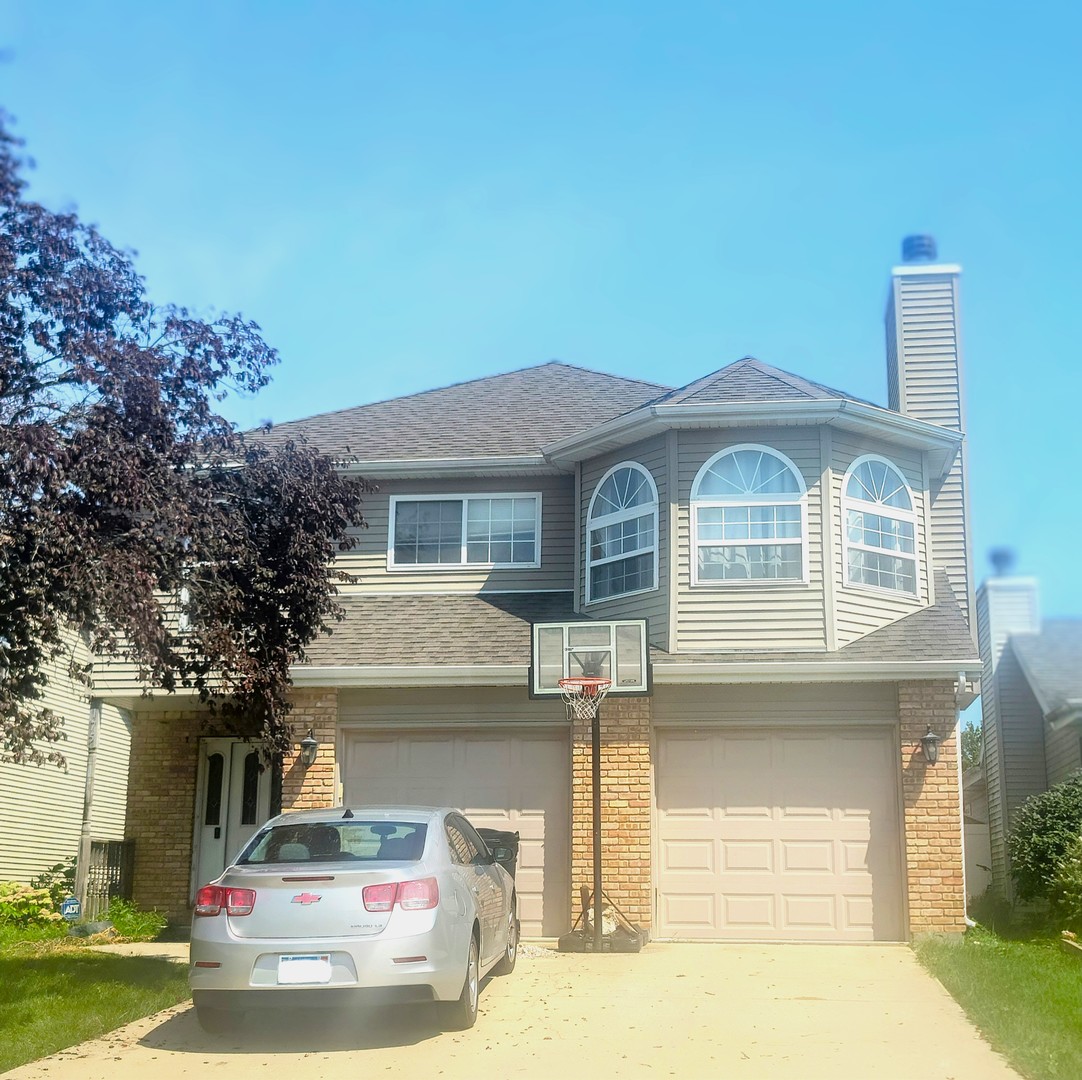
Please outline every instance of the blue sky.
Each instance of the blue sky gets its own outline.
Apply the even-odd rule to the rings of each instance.
[[[1080,7],[1064,3],[671,3],[248,3],[0,2],[0,97],[37,162],[31,191],[52,207],[75,207],[117,244],[135,249],[153,297],[203,309],[243,310],[283,355],[273,386],[256,400],[228,405],[238,424],[284,420],[556,359],[629,376],[678,385],[746,355],[885,403],[882,314],[889,272],[905,233],[933,232],[944,260],[961,262],[975,565],[982,578],[992,546],[1015,547],[1018,571],[1040,577],[1044,614],[1082,614],[1080,557],[1065,541],[1082,534],[1078,406],[1082,398],[1079,317],[1082,282]]]

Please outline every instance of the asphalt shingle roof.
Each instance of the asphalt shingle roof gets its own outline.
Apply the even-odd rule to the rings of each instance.
[[[669,388],[659,384],[618,377],[558,362],[549,363],[406,396],[289,422],[248,435],[273,445],[303,436],[312,446],[337,459],[382,460],[473,458],[535,454],[548,443],[576,434],[636,408]]]
[[[309,663],[316,667],[404,665],[530,664],[530,624],[535,621],[568,621],[585,619],[573,612],[571,592],[461,595],[381,595],[349,596],[340,600],[346,615],[330,635],[321,636],[309,647]],[[654,648],[650,652],[655,663],[783,662],[790,661],[835,664],[856,661],[954,660],[972,664],[978,653],[944,574],[936,573],[937,604],[884,627],[833,653],[804,651],[728,651],[670,654]]]
[[[791,400],[826,400],[847,399],[857,401],[863,400],[851,395],[775,367],[751,357],[746,357],[654,400],[649,404],[681,404],[702,405]]]
[[[1048,714],[1072,702],[1082,700],[1082,619],[1061,619],[1043,620],[1041,633],[1012,635],[1010,644],[1023,666],[1035,693]]]

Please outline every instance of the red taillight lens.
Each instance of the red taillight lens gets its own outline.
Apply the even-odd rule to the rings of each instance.
[[[198,890],[194,911],[195,916],[217,916],[221,911],[224,891],[219,886],[207,885]]]
[[[368,886],[363,889],[362,896],[365,909],[371,912],[391,911],[397,895],[398,884],[394,882]]]
[[[399,882],[394,882],[368,886],[363,889],[362,894],[365,909],[371,912],[390,911],[396,903],[404,910],[422,910],[435,908],[439,901],[439,892],[436,878],[430,878]]]
[[[194,910],[195,916],[218,916],[224,907],[229,916],[245,916],[250,914],[254,908],[256,897],[255,890],[234,888],[228,889],[215,885],[205,885],[198,891]]]
[[[398,905],[405,910],[422,910],[437,907],[439,900],[439,892],[436,878],[430,878],[415,880],[400,883],[398,893]]]

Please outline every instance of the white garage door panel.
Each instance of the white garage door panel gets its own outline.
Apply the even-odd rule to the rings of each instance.
[[[390,733],[358,732],[349,734],[342,780],[346,803],[392,802],[425,805],[448,805],[460,808],[476,826],[520,832],[520,845],[516,882],[523,936],[558,936],[569,926],[569,754],[566,734],[553,732],[502,732],[471,734],[442,731]]]
[[[902,885],[896,769],[892,734],[884,730],[821,729],[801,731],[691,733],[673,729],[659,733],[657,775],[658,843],[658,919],[660,936],[704,939],[751,938],[766,940],[896,940],[902,938]]]

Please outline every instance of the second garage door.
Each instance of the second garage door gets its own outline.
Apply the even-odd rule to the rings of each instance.
[[[889,729],[839,729],[747,731],[665,730],[659,733],[657,769],[658,935],[667,938],[830,941],[900,940],[903,935],[903,893],[896,749]]]
[[[558,731],[530,732],[505,730],[482,733],[430,730],[389,733],[349,732],[342,778],[345,802],[457,806],[477,826],[519,831],[521,838],[516,885],[523,936],[552,938],[567,930],[570,897],[569,857],[569,753],[566,733]]]

